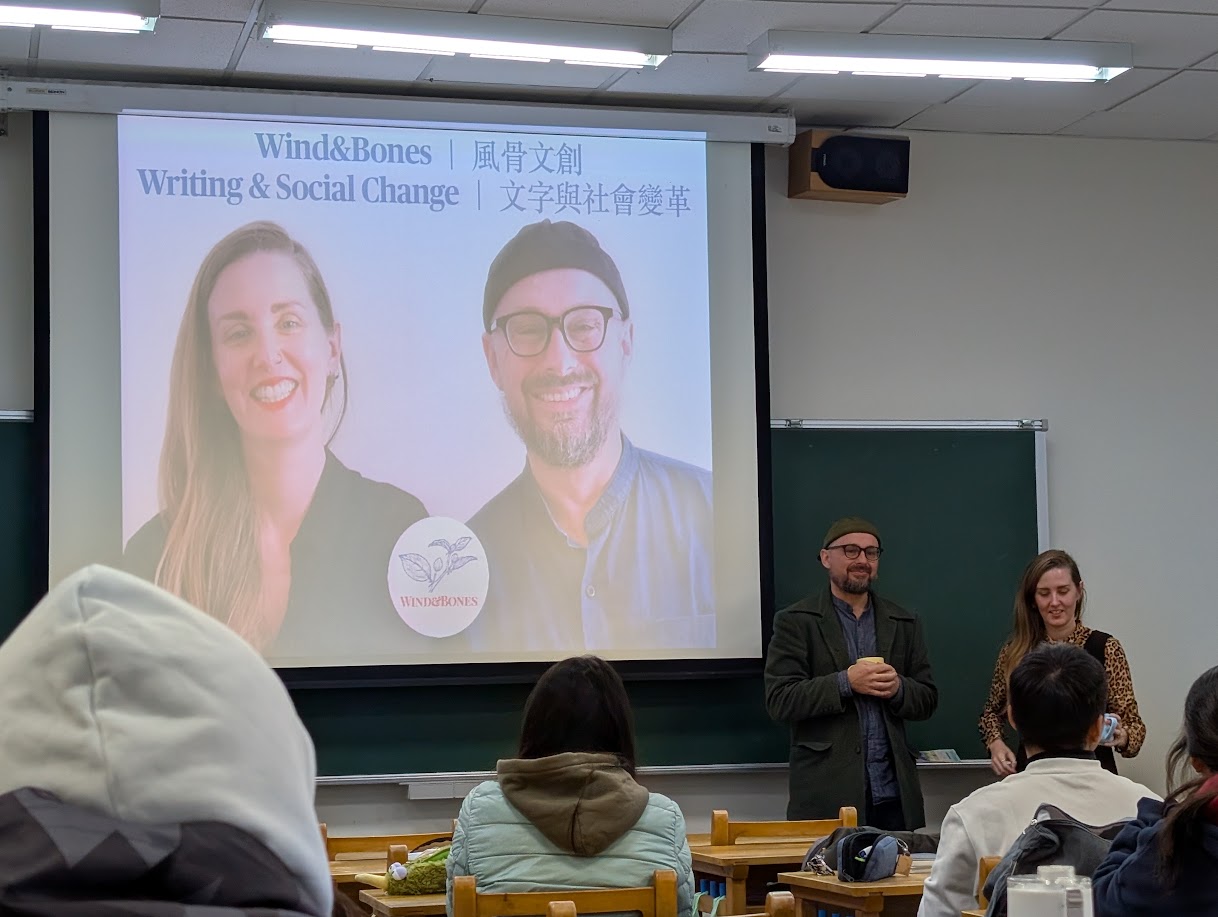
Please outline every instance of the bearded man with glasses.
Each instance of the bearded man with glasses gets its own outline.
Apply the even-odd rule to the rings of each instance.
[[[878,529],[864,518],[848,517],[834,522],[825,536],[819,558],[829,577],[828,588],[776,613],[765,669],[766,704],[770,717],[791,727],[788,819],[834,818],[840,806],[854,806],[863,816],[865,824],[885,830],[912,830],[925,825],[924,807],[913,754],[906,741],[904,721],[928,719],[935,711],[938,698],[919,617],[871,591],[883,550]]]
[[[621,391],[635,346],[631,307],[617,265],[589,231],[571,222],[546,220],[523,227],[504,247],[491,265],[484,292],[482,344],[490,375],[502,395],[505,413],[526,448],[524,470],[468,522],[485,549],[491,571],[486,605],[467,633],[474,650],[579,652],[584,651],[712,648],[716,645],[710,472],[635,446],[621,429]]]

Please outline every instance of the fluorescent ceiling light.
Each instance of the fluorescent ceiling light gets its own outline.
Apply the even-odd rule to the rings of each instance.
[[[137,0],[127,3],[117,3],[100,0],[84,4],[84,8],[64,8],[75,6],[70,0],[50,5],[25,4],[21,5],[0,4],[0,27],[32,28],[38,26],[49,26],[55,29],[103,32],[133,33],[153,30],[159,13],[159,2],[145,2]]]
[[[750,45],[747,57],[751,70],[806,73],[849,72],[855,75],[908,76],[936,75],[942,77],[968,79],[1019,79],[1045,81],[1103,81],[1115,77],[1131,67],[1132,52],[1129,44],[1043,40],[948,38],[914,36],[770,31]]]
[[[273,42],[312,42],[372,48],[378,50],[444,55],[467,54],[474,57],[539,62],[561,61],[568,63],[623,68],[657,67],[671,52],[672,36],[666,29],[565,22],[346,4],[289,0],[269,0],[265,6],[265,27],[262,37]]]

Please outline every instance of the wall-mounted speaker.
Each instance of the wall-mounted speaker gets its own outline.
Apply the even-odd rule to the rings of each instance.
[[[798,134],[789,151],[788,197],[810,199],[879,204],[903,198],[908,194],[910,142],[907,137],[890,136],[850,132],[846,133],[813,130]]]

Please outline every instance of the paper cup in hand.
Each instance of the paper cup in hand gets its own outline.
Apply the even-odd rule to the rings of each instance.
[[[883,664],[885,659],[881,656],[867,656],[858,658],[858,662],[863,662],[875,664]]]

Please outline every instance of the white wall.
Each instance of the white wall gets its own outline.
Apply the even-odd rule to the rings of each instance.
[[[0,138],[0,281],[0,411],[20,411],[33,409],[33,290],[31,136],[32,119],[29,113],[13,112],[7,115],[8,135]]]
[[[1148,739],[1142,753],[1121,772],[1161,790],[1164,754],[1179,727],[1183,698],[1194,677],[1218,662],[1218,616],[1209,579],[1218,546],[1218,144],[929,134],[913,136],[910,198],[878,208],[785,199],[786,154],[774,149],[769,158],[769,241],[772,416],[824,418],[1048,418],[1051,541],[1077,556],[1088,591],[1087,622],[1119,637],[1129,656]],[[945,546],[939,577],[968,562],[967,545]],[[1009,615],[1002,607],[978,609],[978,614]]]

